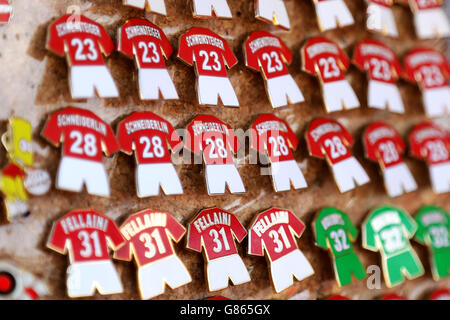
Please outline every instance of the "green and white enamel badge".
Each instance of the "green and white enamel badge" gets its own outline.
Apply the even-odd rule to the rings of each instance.
[[[412,279],[422,276],[425,273],[423,267],[417,255],[411,246],[409,239],[413,237],[417,229],[415,221],[404,211],[398,208],[391,206],[383,206],[375,209],[370,213],[362,225],[362,244],[364,248],[373,251],[380,251],[384,276],[387,287],[392,287],[402,283],[405,278]]]
[[[433,277],[436,281],[450,275],[450,240],[449,236],[450,226],[450,214],[437,206],[423,206],[418,212],[415,217],[418,228],[414,238],[418,242],[429,247],[430,262]]]
[[[352,275],[358,280],[364,279],[367,275],[363,266],[355,251],[352,243],[357,239],[358,231],[349,218],[346,213],[333,207],[328,207],[319,211],[315,219],[312,224],[312,228],[315,235],[316,245],[324,249],[329,251],[333,264],[336,280],[339,286],[344,286],[352,282]]]

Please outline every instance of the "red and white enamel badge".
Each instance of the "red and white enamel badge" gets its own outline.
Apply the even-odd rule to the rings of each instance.
[[[171,154],[179,150],[183,147],[182,141],[171,124],[166,120],[151,112],[135,112],[120,122],[118,126],[118,139],[120,150],[130,156],[134,152],[137,165],[136,170],[136,190],[139,197],[157,196],[161,188],[166,195],[183,194],[183,189],[180,180],[171,159]]]
[[[125,240],[125,244],[115,251],[114,258],[122,260],[131,261],[134,257],[137,267],[138,285],[142,299],[150,299],[164,293],[164,288],[166,284],[173,289],[177,288],[191,282],[191,277],[185,266],[176,254],[173,247],[173,242],[179,242],[185,234],[185,228],[169,213],[147,209],[130,215],[121,226],[120,230]]]
[[[421,47],[417,47],[408,52],[404,59],[405,77],[410,81],[417,82],[422,92],[422,98],[426,114],[430,117],[438,117],[446,114],[450,114],[450,88],[447,83],[450,76],[450,65],[444,55],[440,52],[430,48]]]
[[[75,192],[81,192],[85,184],[88,193],[91,194],[108,197],[110,194],[108,176],[104,167],[102,153],[110,155],[118,151],[119,147],[114,133],[109,125],[89,110],[73,107],[67,107],[55,112],[49,117],[41,134],[43,137],[56,147],[59,147],[62,143],[62,153],[56,179],[56,187],[60,189]]]
[[[368,30],[380,33],[384,35],[394,37],[398,37],[398,32],[392,8],[395,0],[368,0],[367,9],[367,18],[366,25]]]
[[[429,300],[450,300],[450,290],[448,289],[439,289],[437,290],[436,290],[430,295]]]
[[[129,6],[141,9],[144,9],[149,12],[159,14],[165,16],[167,15],[165,3],[165,0],[123,0],[123,4]]]
[[[72,99],[91,98],[97,93],[99,97],[106,98],[118,97],[119,93],[112,77],[104,62],[103,55],[108,56],[114,51],[115,46],[109,35],[101,25],[82,15],[74,16],[70,14],[66,14],[58,19],[50,25],[48,32],[46,48],[51,51],[62,57],[66,56],[70,69],[69,80]]]
[[[251,127],[250,146],[262,155],[266,156],[270,162],[270,169],[274,190],[277,192],[290,190],[291,188],[298,189],[307,187],[306,181],[294,157],[293,152],[298,147],[299,141],[295,134],[287,123],[287,122],[279,118],[272,114],[260,114]]]
[[[275,208],[271,208],[256,215],[252,223],[248,232],[248,254],[262,256],[266,253],[271,278],[276,292],[278,293],[294,284],[293,277],[300,281],[314,274],[314,270],[307,259],[299,249],[295,237],[299,238],[305,229],[305,225],[293,212],[283,209]]]
[[[197,92],[199,105],[218,105],[220,97],[223,106],[238,107],[239,103],[236,94],[228,77],[226,68],[232,68],[238,61],[230,47],[224,39],[210,30],[205,28],[193,27],[181,36],[179,40],[179,48],[177,57],[186,63],[191,66],[195,64],[197,79]]]
[[[408,192],[413,191],[417,189],[417,185],[413,176],[410,170],[402,158],[402,154],[405,152],[406,146],[402,138],[396,130],[391,126],[383,122],[372,122],[365,130],[363,134],[363,143],[365,150],[365,154],[366,158],[379,163],[384,180],[384,184],[387,192],[390,197],[396,197]]]
[[[410,133],[409,138],[410,149],[411,155],[419,159],[424,159],[428,166],[432,188],[435,193],[445,193],[450,191],[450,133],[436,125],[430,122],[422,122],[415,126]]]
[[[393,294],[388,294],[384,295],[379,299],[381,300],[409,300],[406,297],[399,295],[395,293],[391,293]]]
[[[302,56],[303,70],[313,75],[319,77],[322,87],[323,99],[327,112],[340,111],[340,110],[357,108],[361,105],[353,89],[345,77],[344,71],[349,67],[350,61],[344,51],[334,42],[324,37],[316,37],[308,40],[301,50]]]
[[[213,17],[225,19],[232,19],[232,14],[227,2],[227,0],[192,0],[192,10],[194,18],[208,18]]]
[[[292,62],[292,54],[280,38],[266,31],[256,31],[250,35],[244,45],[244,53],[246,66],[256,71],[260,71],[265,83],[266,91],[273,108],[285,106],[289,103],[293,104],[303,102],[304,98],[297,84],[296,84],[287,67]]]
[[[159,27],[144,19],[138,19],[134,18],[127,21],[123,26],[118,29],[118,51],[122,53],[130,58],[135,59],[138,70],[138,83],[140,98],[143,100],[158,100],[161,92],[163,99],[178,99],[178,95],[175,87],[167,69],[165,62],[172,54],[173,50],[163,31]]]
[[[354,138],[345,127],[335,120],[327,118],[317,118],[311,122],[306,132],[306,140],[310,155],[316,157],[326,160],[332,171],[333,176],[339,189],[342,193],[353,189],[357,186],[364,185],[370,181],[369,177],[359,162],[353,155],[350,149],[354,142]]]
[[[235,164],[233,153],[236,154],[241,147],[241,145],[230,126],[219,119],[211,115],[199,115],[191,121],[187,127],[187,132],[185,138],[185,148],[197,155],[202,155],[205,166],[205,176],[208,194],[213,195],[226,193],[226,186],[231,193],[245,193],[245,187]]]
[[[413,17],[417,36],[422,39],[439,38],[449,37],[450,33],[450,25],[443,7],[443,0],[404,0],[408,2],[413,13]]]
[[[16,266],[8,261],[0,260],[0,300],[38,300],[50,293],[45,282],[35,276],[31,273],[23,269]]]
[[[188,226],[187,240],[186,247],[200,253],[203,249],[206,267],[206,278],[209,291],[215,291],[227,288],[230,280],[236,285],[242,284],[250,281],[250,276],[241,257],[239,256],[235,242],[236,239],[239,243],[246,237],[247,232],[235,215],[220,208],[215,207],[202,210],[192,219]]]
[[[324,31],[341,27],[345,27],[354,24],[354,19],[344,0],[313,0],[314,2],[317,18],[320,30]]]
[[[402,74],[402,68],[395,53],[382,42],[374,39],[366,39],[355,46],[353,57],[353,63],[362,70],[367,72],[368,76],[368,106],[373,108],[382,109],[387,109],[390,111],[398,113],[404,113],[404,107],[400,93],[395,82]]]
[[[282,29],[286,30],[290,30],[290,23],[288,13],[285,6],[284,0],[254,0],[255,13],[255,17],[261,20],[274,25]]]
[[[0,0],[0,24],[2,24],[9,23],[13,12],[13,8],[9,1],[10,0]]]
[[[93,210],[88,209],[86,210],[73,210],[57,220],[54,224],[47,243],[47,247],[61,254],[68,254],[70,259],[70,266],[68,269],[67,282],[68,296],[73,298],[90,296],[94,295],[96,289],[102,295],[119,293],[123,292],[122,284],[115,268],[110,258],[109,249],[117,250],[125,241],[113,220],[106,216]]]

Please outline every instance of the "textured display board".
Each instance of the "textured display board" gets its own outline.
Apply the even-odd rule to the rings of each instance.
[[[273,113],[287,121],[301,141],[295,156],[308,184],[308,189],[274,193],[269,176],[260,175],[260,165],[249,163],[248,146],[239,156],[238,167],[248,192],[243,195],[208,196],[202,165],[176,165],[185,193],[179,196],[163,196],[141,199],[136,197],[134,177],[135,159],[122,153],[104,159],[111,180],[111,198],[100,198],[83,193],[75,194],[52,189],[48,195],[30,199],[31,215],[24,219],[0,226],[0,260],[9,260],[35,274],[49,286],[51,298],[67,298],[65,288],[67,257],[53,252],[45,247],[52,223],[72,209],[92,208],[107,215],[120,225],[129,214],[148,208],[170,212],[185,226],[202,208],[217,206],[234,213],[246,228],[257,213],[272,206],[289,209],[305,222],[308,227],[299,241],[299,246],[315,270],[315,274],[277,295],[271,286],[265,258],[247,256],[247,238],[238,247],[252,279],[250,283],[231,287],[217,293],[232,299],[279,299],[296,298],[315,299],[340,294],[357,299],[375,299],[387,293],[395,292],[413,299],[426,298],[434,288],[450,287],[450,279],[433,282],[426,248],[411,241],[427,271],[424,276],[387,290],[381,277],[382,289],[368,289],[366,279],[339,289],[336,283],[328,253],[315,246],[311,223],[317,211],[323,207],[334,206],[346,212],[358,228],[371,209],[379,205],[390,204],[401,207],[413,215],[423,204],[436,204],[450,211],[450,196],[446,194],[436,196],[431,190],[427,168],[424,163],[406,156],[405,160],[419,185],[419,190],[393,199],[386,195],[378,165],[364,159],[361,137],[364,128],[372,121],[382,120],[394,126],[405,139],[413,125],[425,119],[419,88],[403,80],[398,82],[406,113],[402,115],[367,108],[367,75],[351,65],[347,77],[361,102],[361,108],[330,114],[349,129],[356,139],[353,152],[369,174],[371,183],[340,195],[325,161],[309,157],[303,136],[308,124],[312,119],[325,114],[318,80],[302,71],[300,49],[308,38],[322,34],[335,41],[351,56],[355,44],[369,36],[380,39],[395,51],[400,58],[415,45],[424,44],[445,52],[446,41],[418,41],[415,36],[412,15],[407,6],[394,5],[394,12],[400,39],[391,39],[365,32],[365,1],[359,0],[346,2],[356,21],[355,25],[322,33],[318,29],[313,2],[308,0],[285,1],[291,22],[291,31],[284,31],[255,19],[253,0],[228,0],[234,18],[230,20],[201,20],[193,18],[189,0],[166,0],[167,18],[124,6],[121,0],[38,0],[13,0],[14,15],[9,25],[0,26],[0,84],[0,131],[5,132],[8,117],[19,116],[32,122],[43,155],[35,156],[41,167],[47,168],[54,180],[60,156],[59,151],[45,142],[39,134],[50,112],[69,105],[87,107],[112,125],[115,131],[118,122],[133,111],[151,111],[169,120],[175,128],[183,128],[198,114],[213,114],[236,129],[247,130],[259,113]],[[129,18],[144,17],[162,28],[174,48],[178,48],[178,37],[192,26],[207,27],[223,37],[231,46],[239,61],[228,73],[240,103],[240,108],[210,107],[199,106],[197,102],[194,70],[172,56],[166,63],[181,98],[177,101],[141,102],[138,95],[134,62],[115,51],[106,61],[118,86],[120,99],[95,99],[74,101],[70,98],[65,60],[47,51],[45,45],[48,25],[56,18],[66,13],[71,5],[77,6],[82,14],[103,25],[115,42],[117,29]],[[289,69],[305,97],[305,102],[273,110],[268,100],[260,74],[245,68],[242,45],[250,33],[258,30],[268,30],[279,36],[292,51],[294,57]],[[189,285],[173,290],[168,289],[159,299],[201,299],[218,294],[207,292],[203,259],[200,254],[186,250],[184,239],[174,247],[194,279]],[[139,299],[133,263],[114,261],[124,286],[124,293],[105,297],[97,295],[93,298],[120,299]],[[363,250],[359,236],[354,246],[364,266],[380,265],[379,254]],[[3,149],[0,155],[0,164],[5,165],[7,160]],[[450,128],[449,117],[437,121]]]

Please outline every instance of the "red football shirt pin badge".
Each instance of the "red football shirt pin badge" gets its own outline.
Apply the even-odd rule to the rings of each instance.
[[[352,15],[347,6],[344,0],[313,0],[314,2],[317,18],[320,30],[324,31],[337,28],[338,27],[345,27],[354,24],[354,20]]]
[[[4,200],[6,211],[6,217],[8,221],[30,214],[27,201],[28,201],[28,193],[38,196],[47,193],[51,185],[50,176],[46,170],[39,169],[36,163],[34,155],[34,150],[36,145],[33,140],[33,132],[31,124],[25,119],[15,117],[9,119],[7,131],[2,135],[1,139],[2,143],[6,150],[9,161],[8,165],[2,169],[0,176],[0,190],[5,196]]]
[[[197,93],[199,105],[218,105],[218,100],[219,96],[224,106],[238,107],[239,103],[237,97],[227,74],[226,68],[232,68],[238,61],[230,47],[224,39],[210,30],[203,28],[193,27],[180,37],[179,42],[178,58],[191,66],[195,63],[195,67],[197,78]]]
[[[144,19],[136,19],[134,18],[127,21],[123,26],[118,29],[118,51],[129,57],[135,59],[138,70],[138,81],[140,98],[143,100],[155,100],[159,99],[160,93],[164,99],[178,99],[178,95],[175,87],[167,69],[164,60],[169,58],[172,54],[173,50],[163,31],[159,27]]]
[[[118,126],[118,139],[120,150],[129,155],[135,154],[136,161],[137,165],[136,170],[136,183],[137,195],[140,197],[157,196],[161,187],[166,195],[183,194],[183,189],[177,173],[171,159],[171,154],[179,150],[183,147],[182,141],[170,123],[164,119],[151,112],[135,112],[120,122]]]
[[[13,12],[13,8],[9,1],[10,0],[0,0],[0,24],[2,24],[9,23]]]
[[[254,0],[255,12],[255,17],[261,20],[274,25],[282,29],[286,30],[290,30],[290,23],[288,14],[285,5],[284,0]]]
[[[159,14],[165,16],[167,15],[165,3],[165,0],[123,0],[123,4],[129,6],[141,9],[145,9],[149,12]]]
[[[290,190],[292,185],[293,189],[307,188],[307,183],[294,157],[293,152],[298,147],[299,141],[295,134],[287,123],[287,122],[279,118],[272,114],[260,114],[251,127],[250,144],[252,149],[267,157],[270,162],[270,169],[274,190],[277,192]]]
[[[246,66],[256,71],[260,71],[265,82],[266,91],[273,108],[285,106],[289,103],[293,104],[303,102],[304,98],[298,86],[289,72],[287,65],[291,63],[292,59],[292,54],[280,38],[266,31],[256,31],[250,35],[244,45],[244,53]]]
[[[395,0],[368,0],[367,9],[367,18],[366,25],[368,30],[380,33],[389,36],[394,37],[398,37],[398,33],[392,9],[392,6]]]
[[[439,290],[435,290],[430,296],[428,300],[450,300],[450,290],[448,289],[437,289]]]
[[[315,273],[309,262],[303,254],[298,248],[295,237],[301,237],[306,225],[293,213],[285,209],[271,208],[256,215],[248,232],[248,254],[253,255],[263,256],[265,250],[269,264],[270,275],[276,292],[278,293],[293,285],[293,276],[300,281]]]
[[[430,122],[423,122],[416,125],[410,133],[409,137],[410,151],[411,155],[416,158],[425,160],[428,166],[432,189],[437,194],[450,192],[450,133],[444,129]]]
[[[408,192],[416,190],[417,186],[416,182],[411,172],[405,162],[403,161],[402,156],[406,150],[406,146],[404,141],[398,132],[391,126],[383,122],[372,122],[365,130],[363,134],[363,143],[365,151],[365,155],[368,159],[379,163],[382,173],[386,190],[390,197],[396,197]]]
[[[215,291],[227,288],[231,279],[234,285],[238,285],[251,281],[250,276],[236,248],[235,239],[240,243],[248,233],[233,213],[219,208],[215,207],[202,210],[192,219],[188,226],[187,241],[186,248],[199,252],[203,249],[206,267],[206,278],[209,291]]]
[[[113,42],[108,34],[101,25],[82,15],[79,15],[75,22],[72,14],[66,14],[51,24],[48,31],[46,48],[60,56],[66,56],[70,69],[69,80],[72,99],[90,98],[94,97],[96,92],[101,98],[109,98],[118,97],[119,93],[112,77],[104,62],[103,54],[107,56],[113,52],[115,47]]]
[[[382,296],[380,299],[381,300],[409,300],[406,297],[399,295],[395,293],[390,293],[392,294],[387,294]]]
[[[147,209],[130,215],[121,226],[120,230],[125,240],[125,244],[115,251],[114,258],[129,261],[134,257],[135,262],[138,270],[137,275],[139,291],[142,299],[150,299],[164,293],[164,288],[167,283],[172,289],[180,287],[191,282],[191,277],[185,266],[176,254],[173,247],[173,241],[179,242],[185,233],[185,228],[169,213]]]
[[[232,19],[232,14],[227,2],[227,0],[192,0],[192,10],[194,18],[206,18],[215,17],[225,19]]]
[[[412,12],[417,36],[421,39],[442,38],[450,36],[450,26],[444,9],[443,8],[443,0],[403,0],[404,2],[408,2]]]
[[[67,283],[68,295],[70,298],[92,296],[97,288],[100,294],[105,295],[119,293],[123,293],[123,288],[119,277],[109,255],[109,248],[115,250],[121,246],[125,241],[113,220],[106,216],[93,210],[88,209],[86,210],[73,210],[57,220],[54,224],[47,243],[47,247],[62,254],[69,254],[70,264],[68,270]]]
[[[389,109],[389,111],[397,113],[404,113],[404,107],[400,93],[395,82],[402,74],[402,68],[395,53],[383,43],[381,41],[370,39],[366,39],[355,46],[353,57],[353,63],[360,69],[367,72],[368,76],[368,106],[373,108],[382,109]]]
[[[417,82],[422,92],[422,99],[427,117],[437,117],[450,114],[450,88],[447,83],[450,76],[450,65],[444,55],[440,52],[430,48],[418,47],[408,52],[404,59],[405,76],[408,81]]]
[[[56,187],[60,189],[80,193],[85,183],[88,193],[96,195],[108,197],[110,194],[110,188],[107,174],[103,164],[102,151],[107,155],[115,153],[119,148],[114,134],[109,124],[102,120],[91,111],[74,107],[67,107],[53,113],[47,121],[41,135],[57,148],[62,143],[62,155],[56,178]]]
[[[301,50],[302,55],[303,69],[306,72],[319,77],[322,87],[323,99],[327,112],[339,111],[345,109],[352,109],[357,108],[361,105],[354,91],[349,83],[345,78],[344,71],[350,66],[350,61],[344,51],[334,42],[323,37],[316,37],[308,40]]]
[[[205,166],[205,177],[208,193],[210,195],[224,194],[227,186],[231,193],[245,193],[245,187],[235,164],[234,154],[242,147],[230,126],[219,119],[211,115],[197,115],[190,123],[187,127],[187,131],[185,139],[185,148],[197,155],[203,155],[203,159]]]
[[[0,300],[38,300],[44,296],[49,295],[49,291],[47,285],[41,280],[29,272],[16,266],[8,261],[0,260]]]
[[[332,171],[333,176],[338,187],[341,193],[354,189],[358,185],[364,185],[370,181],[369,177],[359,162],[353,155],[350,149],[354,142],[354,138],[345,127],[335,120],[326,118],[317,118],[311,122],[306,132],[306,140],[310,155],[326,160]]]

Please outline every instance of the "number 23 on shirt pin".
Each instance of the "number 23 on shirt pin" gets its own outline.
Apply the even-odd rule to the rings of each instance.
[[[265,83],[266,91],[273,108],[285,106],[289,103],[293,104],[303,102],[304,98],[299,88],[290,74],[287,66],[292,62],[292,54],[280,38],[266,31],[256,31],[250,35],[244,45],[244,53],[246,66],[256,71],[260,71]]]
[[[66,56],[70,68],[69,77],[69,82],[72,99],[94,98],[96,92],[100,98],[111,98],[118,97],[119,93],[112,77],[105,64],[103,55],[108,56],[114,51],[115,46],[109,35],[101,25],[82,15],[76,15],[66,14],[55,21],[51,24],[48,30],[46,48],[51,51],[62,57]]]
[[[313,231],[316,239],[316,245],[324,249],[329,251],[333,264],[336,280],[339,286],[344,286],[352,283],[352,275],[358,280],[364,279],[367,275],[363,266],[359,258],[356,253],[352,243],[357,239],[358,231],[346,213],[333,207],[330,207],[320,210],[312,224]]]
[[[172,48],[162,29],[147,20],[134,18],[127,21],[123,26],[118,29],[118,51],[130,58],[134,58],[138,69],[138,83],[140,98],[143,100],[155,100],[159,99],[160,93],[164,99],[178,99],[178,95],[175,87],[167,69],[164,59],[169,59],[173,52]]]
[[[239,255],[235,243],[235,239],[240,243],[246,236],[247,232],[235,215],[225,210],[216,207],[202,210],[192,219],[188,226],[187,239],[186,248],[199,252],[203,251],[205,262],[206,277],[209,291],[215,291],[227,288],[230,279],[234,285],[239,285],[250,281],[250,277],[242,259]]]
[[[270,276],[276,292],[279,293],[294,284],[293,277],[300,281],[314,274],[314,270],[304,255],[299,249],[295,238],[300,238],[305,228],[305,224],[292,212],[284,209],[276,208],[271,208],[256,215],[251,224],[248,234],[248,255],[254,255],[263,256],[265,251],[270,272]]]
[[[185,233],[185,229],[170,213],[147,209],[130,215],[121,226],[120,230],[125,240],[125,244],[115,251],[114,258],[122,260],[129,261],[134,258],[137,266],[137,278],[140,294],[142,299],[150,299],[164,293],[166,283],[173,289],[180,287],[191,282],[191,277],[185,266],[176,254],[173,246],[173,242],[177,243],[181,240]]]

